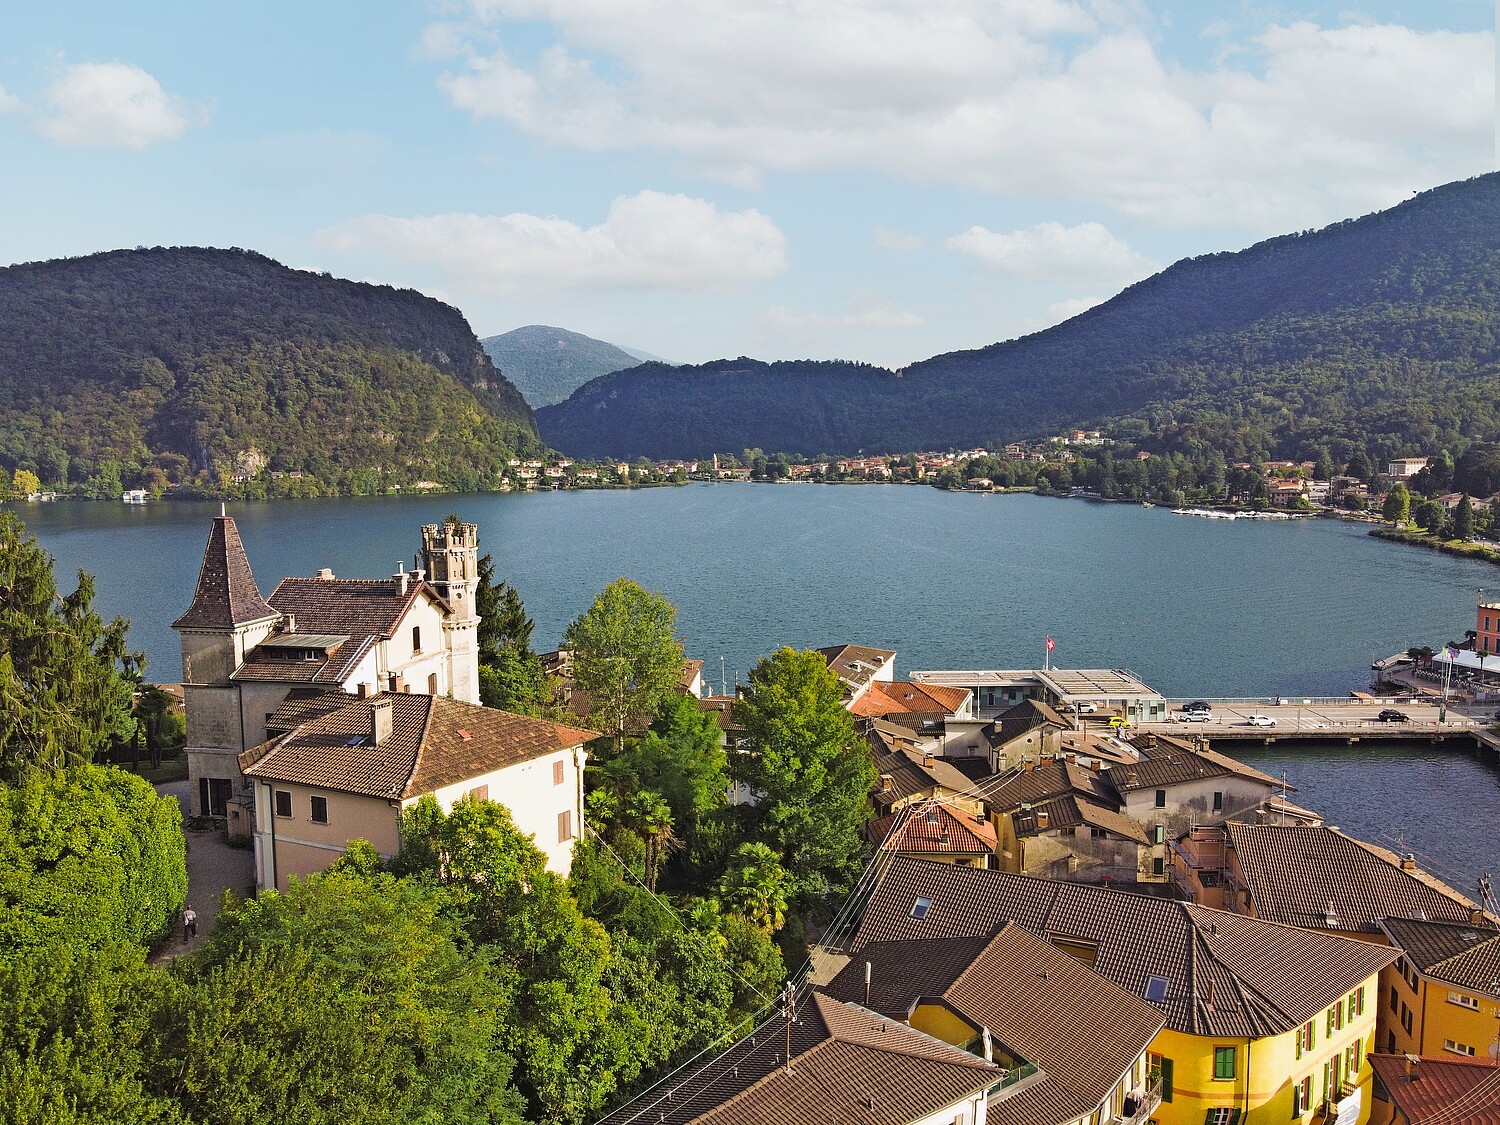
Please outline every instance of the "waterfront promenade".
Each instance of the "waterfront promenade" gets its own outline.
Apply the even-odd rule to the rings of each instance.
[[[1440,704],[1434,702],[1351,698],[1209,699],[1211,718],[1207,721],[1183,721],[1182,700],[1171,700],[1167,722],[1134,724],[1132,732],[1162,732],[1177,737],[1206,737],[1216,742],[1234,740],[1268,743],[1280,740],[1339,740],[1343,741],[1441,739],[1457,736],[1473,739],[1488,723],[1450,703],[1444,718]],[[1097,728],[1106,725],[1101,716],[1081,716],[1078,724]],[[1406,715],[1406,721],[1381,721],[1379,714],[1390,709]],[[1251,716],[1265,716],[1275,725],[1261,725],[1251,721]]]

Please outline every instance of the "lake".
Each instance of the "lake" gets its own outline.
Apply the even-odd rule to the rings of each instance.
[[[551,648],[599,590],[622,574],[665,594],[678,608],[679,633],[713,689],[744,680],[753,662],[784,644],[801,648],[851,642],[898,650],[898,669],[1035,667],[1051,635],[1058,666],[1128,668],[1169,697],[1342,694],[1366,686],[1371,661],[1418,643],[1436,645],[1474,627],[1476,590],[1500,575],[1483,564],[1375,540],[1362,524],[1332,520],[1225,521],[1176,516],[1165,509],[1030,496],[954,494],[916,486],[696,484],[681,488],[327,500],[231,505],[263,594],[284,575],[311,575],[325,565],[342,577],[380,577],[412,563],[421,525],[455,511],[479,526],[482,545],[536,618],[535,646]],[[1301,798],[1356,835],[1394,847],[1396,838],[1457,874],[1500,870],[1500,846],[1478,831],[1497,792],[1492,768],[1465,752],[1424,747],[1245,752],[1240,756],[1271,773],[1286,769]],[[66,576],[82,567],[97,576],[99,610],[132,618],[132,643],[149,654],[149,676],[171,681],[181,674],[171,623],[189,604],[216,503],[124,504],[15,505]]]

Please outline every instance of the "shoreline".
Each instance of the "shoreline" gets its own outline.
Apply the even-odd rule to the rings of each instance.
[[[1426,533],[1409,531],[1390,527],[1378,526],[1368,531],[1370,536],[1385,541],[1417,547],[1463,558],[1500,566],[1500,550],[1465,541],[1453,540],[1436,540]]]

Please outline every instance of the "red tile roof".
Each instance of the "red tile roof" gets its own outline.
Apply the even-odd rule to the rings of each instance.
[[[1448,1059],[1422,1056],[1412,1066],[1412,1076],[1407,1076],[1407,1057],[1402,1055],[1373,1054],[1368,1057],[1380,1082],[1384,1085],[1396,1107],[1415,1125],[1500,1125],[1500,1068],[1488,1061]]]
[[[401,579],[391,578],[375,580],[289,577],[282,580],[269,597],[270,605],[284,614],[294,616],[298,632],[392,637],[407,609],[425,595],[447,612],[447,602],[429,585],[412,577],[406,577],[404,592]]]
[[[909,806],[891,815],[877,819],[870,826],[870,837],[886,851],[940,855],[955,855],[994,854],[997,844],[995,831],[987,821],[935,802],[924,802]]]
[[[262,598],[255,582],[245,550],[233,518],[222,515],[213,519],[193,601],[187,611],[171,624],[174,629],[226,629],[250,622],[277,617],[277,611]]]

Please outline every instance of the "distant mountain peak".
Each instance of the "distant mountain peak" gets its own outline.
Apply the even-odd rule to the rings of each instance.
[[[532,408],[563,401],[579,387],[595,378],[648,361],[667,362],[647,353],[625,348],[555,326],[529,324],[506,333],[481,339],[481,343],[494,362],[516,386]]]

